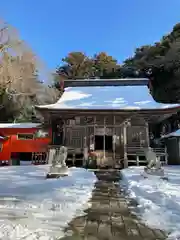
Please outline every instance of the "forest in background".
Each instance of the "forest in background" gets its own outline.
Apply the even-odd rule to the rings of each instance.
[[[150,91],[153,97],[157,102],[166,103],[178,103],[180,98],[180,23],[176,24],[170,33],[162,37],[160,41],[150,45],[142,46],[136,49],[132,57],[124,60],[122,64],[118,63],[117,59],[105,52],[96,53],[91,57],[82,52],[77,51],[68,53],[62,60],[62,64],[58,66],[55,73],[49,74],[49,84],[45,83],[40,77],[40,72],[42,68],[42,63],[25,42],[21,40],[16,30],[11,26],[3,21],[0,21],[0,109],[2,114],[0,116],[0,122],[5,122],[42,121],[41,117],[35,110],[34,106],[55,103],[61,95],[60,82],[66,79],[108,79],[127,78],[148,77],[150,80]]]
[[[163,103],[178,103],[180,100],[180,23],[177,23],[169,34],[163,36],[161,40],[151,45],[145,45],[135,49],[134,55],[130,58],[124,60],[123,64],[119,64],[117,60],[112,56],[109,55],[105,52],[101,52],[96,54],[92,57],[87,56],[84,52],[70,52],[66,57],[62,59],[63,64],[58,67],[56,73],[56,87],[59,87],[59,79],[76,79],[93,78],[106,79],[127,78],[146,77],[151,80],[151,93],[155,101]]]

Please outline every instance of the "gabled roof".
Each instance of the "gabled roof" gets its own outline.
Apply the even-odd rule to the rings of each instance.
[[[152,97],[147,86],[141,86],[106,86],[94,87],[90,86],[86,87],[72,87],[66,88],[62,96],[56,104],[37,106],[38,109],[61,110],[69,109],[76,110],[119,110],[153,110],[173,108],[180,107],[180,104],[165,104],[157,103]]]

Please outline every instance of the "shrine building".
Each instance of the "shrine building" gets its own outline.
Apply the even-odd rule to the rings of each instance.
[[[64,91],[60,99],[55,104],[38,106],[35,108],[44,116],[45,124],[52,126],[52,141],[49,149],[55,148],[57,151],[63,145],[68,148],[68,157],[67,162],[78,165],[86,165],[88,160],[88,155],[94,153],[97,157],[97,167],[109,167],[113,168],[118,167],[127,167],[130,165],[145,165],[146,161],[145,157],[144,150],[151,145],[151,129],[175,114],[180,110],[180,105],[176,104],[167,105],[155,102],[151,95],[147,86],[149,80],[144,78],[142,79],[126,79],[104,80],[95,79],[91,80],[64,80]],[[166,149],[157,147],[153,150],[166,162],[167,160]]]

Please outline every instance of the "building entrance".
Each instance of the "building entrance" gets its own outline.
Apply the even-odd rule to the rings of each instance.
[[[112,136],[102,135],[104,136],[99,135],[95,135],[95,150],[99,150],[112,151],[113,149],[113,141]]]

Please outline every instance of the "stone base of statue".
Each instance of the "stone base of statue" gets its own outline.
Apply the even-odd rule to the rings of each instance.
[[[145,148],[145,153],[148,164],[144,169],[143,177],[148,178],[148,176],[153,175],[151,176],[155,176],[165,179],[168,177],[165,177],[164,168],[163,170],[162,165],[159,157],[157,157],[155,151],[154,153],[153,149],[150,148],[146,149]]]
[[[58,166],[52,167],[51,165],[50,170],[46,177],[49,178],[57,178],[67,176],[69,175],[69,170],[67,166]]]
[[[67,176],[69,175],[69,172],[68,167],[67,167],[65,162],[67,157],[67,148],[63,146],[59,148],[61,149],[57,149],[56,152],[53,157],[52,162],[52,166],[51,166],[49,171],[46,177],[49,178],[57,178]]]
[[[147,174],[159,176],[164,176],[164,169],[160,168],[159,169],[154,167],[155,168],[151,168],[145,167],[144,170]]]
[[[168,180],[168,176],[166,176],[163,168],[157,168],[153,167],[151,168],[145,167],[144,169],[144,173],[142,174],[144,178],[149,178],[150,176],[159,178],[164,180]]]
[[[159,179],[159,178],[163,180],[168,180],[168,176],[165,175],[164,169],[156,169],[154,168],[150,169],[144,168],[144,172],[142,174],[143,177],[146,178],[151,178],[152,176],[153,180],[155,178]]]

